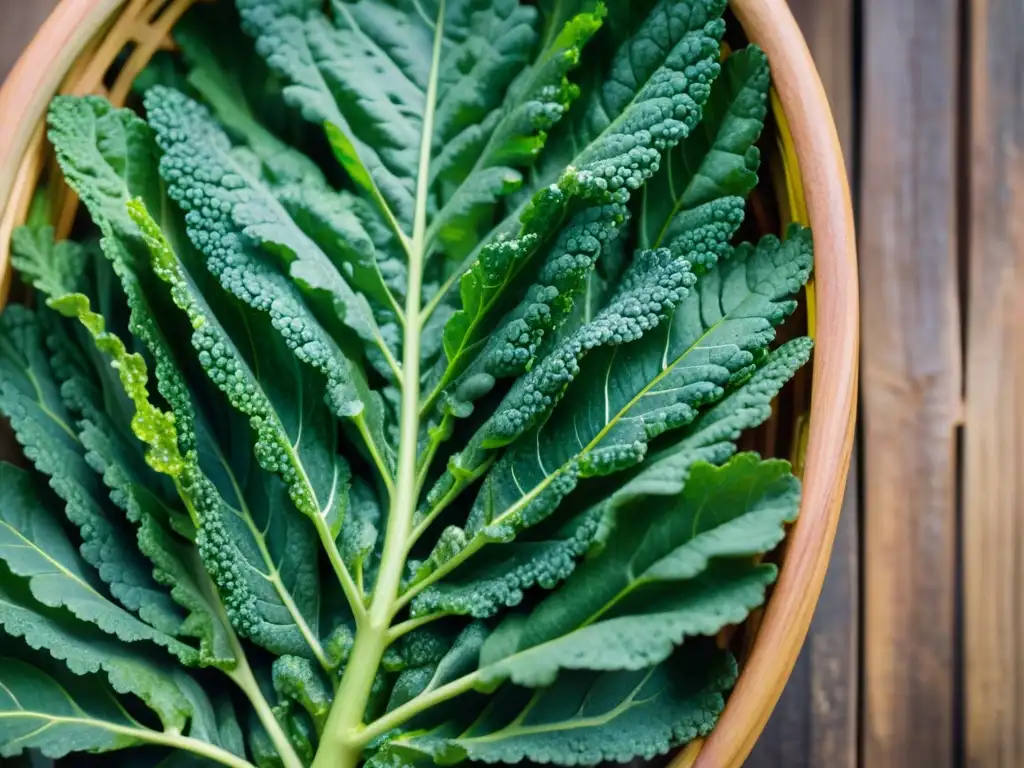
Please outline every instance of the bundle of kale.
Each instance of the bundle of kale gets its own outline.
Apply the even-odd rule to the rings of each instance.
[[[812,267],[810,232],[797,227],[754,244],[733,245],[757,176],[770,77],[764,54],[753,46],[723,54],[725,0],[538,0],[239,0],[195,7],[174,32],[180,51],[161,54],[138,81],[135,109],[116,109],[100,98],[56,98],[48,116],[49,137],[67,182],[89,213],[71,240],[55,242],[45,193],[14,240],[15,266],[35,296],[0,317],[0,405],[22,446],[26,468],[0,464],[0,754],[110,752],[124,765],[392,766],[533,761],[573,766],[654,757],[711,731],[738,670],[714,636],[761,604],[777,571],[758,557],[776,547],[798,510],[800,488],[787,463],[736,452],[739,433],[767,420],[773,398],[811,354],[806,338],[771,347]]]

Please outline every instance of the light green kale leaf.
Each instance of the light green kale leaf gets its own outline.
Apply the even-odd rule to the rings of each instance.
[[[0,578],[0,621],[7,636],[23,639],[32,649],[46,649],[54,658],[64,662],[72,673],[83,675],[104,672],[114,690],[122,694],[130,693],[139,697],[159,716],[164,727],[183,731],[191,713],[190,704],[179,689],[174,678],[175,673],[157,653],[138,645],[126,645],[64,611],[47,607],[33,598],[24,581],[5,571]]]
[[[343,350],[318,316],[304,301],[301,290],[266,257],[259,246],[266,246],[291,263],[291,276],[318,297],[326,293],[334,319],[326,318],[329,323],[340,321],[337,310],[347,317],[350,299],[362,334],[380,339],[365,296],[355,294],[309,237],[298,228],[272,193],[250,177],[247,181],[241,165],[235,161],[227,138],[202,106],[173,91],[152,88],[147,94],[148,116],[165,153],[160,163],[160,172],[169,182],[169,194],[187,211],[186,226],[193,244],[206,258],[208,267],[228,293],[269,317],[273,326],[300,360],[328,378],[327,401],[336,416],[350,420],[363,438],[367,451],[378,465],[390,471],[392,451],[384,435],[384,414],[380,395],[369,390],[363,371]],[[218,169],[212,178],[209,169]]]
[[[557,524],[554,530],[541,524],[536,532],[526,531],[514,541],[494,545],[485,550],[485,556],[469,558],[465,564],[417,595],[410,605],[413,615],[468,614],[480,617],[490,617],[503,608],[520,605],[526,592],[534,587],[552,589],[571,575],[583,557],[599,548],[614,533],[617,510],[650,497],[678,495],[685,486],[693,466],[699,462],[722,464],[737,450],[735,442],[743,431],[760,426],[770,415],[772,401],[800,367],[806,363],[811,350],[808,339],[797,339],[772,352],[762,366],[734,391],[705,411],[694,424],[681,430],[684,436],[679,442],[648,457],[635,473],[607,498]]]
[[[747,379],[775,336],[774,328],[796,308],[792,297],[810,276],[811,242],[808,230],[793,229],[785,243],[768,236],[757,247],[741,246],[715,268],[695,279],[695,286],[677,301],[667,302],[669,321],[652,321],[649,330],[629,340],[618,323],[613,343],[598,346],[574,369],[557,357],[542,363],[516,384],[546,383],[548,366],[571,378],[564,401],[547,420],[525,432],[500,459],[485,479],[464,530],[449,527],[434,553],[412,578],[411,587],[417,593],[491,542],[507,542],[549,516],[583,479],[612,474],[642,462],[652,440],[692,423],[702,407],[721,398],[730,387]],[[708,205],[708,215],[682,214],[701,224],[682,236],[688,244],[678,250],[693,252],[698,243],[705,254],[728,240],[738,223],[730,197]],[[568,544],[545,552],[535,578],[550,582],[583,552],[584,542],[570,538]],[[460,471],[466,477],[483,454],[471,443],[435,494],[457,486]],[[584,325],[562,344],[568,350],[601,325],[603,309],[592,323]],[[533,390],[524,397],[514,386],[506,402],[518,397],[534,406],[549,407]],[[650,295],[650,283],[644,281],[636,295]],[[420,612],[433,602],[429,594],[419,601]],[[479,599],[468,600],[476,611],[487,610]],[[519,580],[532,571],[520,570]],[[505,593],[515,600],[516,590]],[[596,520],[586,526],[595,531]]]
[[[725,60],[718,87],[714,89],[705,106],[701,128],[670,152],[661,170],[644,189],[639,216],[642,226],[640,241],[648,247],[656,247],[674,238],[674,230],[680,226],[679,212],[691,210],[707,202],[727,196],[747,196],[758,183],[757,171],[760,165],[760,151],[756,144],[762,132],[766,115],[770,80],[767,58],[758,47],[751,45],[732,54]]]
[[[91,623],[126,643],[153,643],[166,649],[185,664],[196,664],[199,660],[195,650],[172,636],[145,623],[107,597],[92,569],[78,552],[51,510],[36,503],[38,496],[31,477],[11,465],[0,464],[0,556],[11,573],[26,580],[33,598],[49,608],[64,608],[80,620]]]
[[[784,525],[796,519],[800,487],[784,461],[760,461],[752,454],[742,454],[720,468],[701,463],[693,466],[680,496],[662,501],[650,498],[616,511],[616,525],[600,554],[581,565],[567,581],[525,618],[515,615],[499,627],[482,650],[480,676],[485,685],[509,678],[518,684],[536,687],[551,684],[560,669],[622,670],[646,668],[667,658],[688,636],[714,636],[722,627],[738,622],[763,601],[766,587],[775,579],[775,566],[754,564],[753,556],[772,550],[784,537]]]

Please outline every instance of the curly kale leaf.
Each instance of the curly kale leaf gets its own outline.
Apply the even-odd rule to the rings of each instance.
[[[103,247],[122,281],[131,311],[132,331],[143,340],[156,362],[156,377],[160,393],[172,408],[167,413],[152,405],[145,388],[148,377],[144,358],[127,352],[121,339],[106,331],[102,318],[91,311],[87,298],[76,294],[50,298],[51,306],[85,324],[101,349],[111,356],[137,409],[133,430],[152,447],[147,460],[154,469],[171,477],[184,496],[198,534],[196,538],[203,563],[223,592],[229,618],[241,633],[278,652],[322,654],[315,631],[318,575],[311,559],[316,541],[295,513],[283,484],[276,478],[251,473],[252,447],[239,442],[234,430],[220,428],[214,413],[196,408],[167,339],[174,337],[173,315],[153,312],[151,302],[162,295],[145,291],[145,282],[156,279],[148,267],[149,252],[127,205],[134,193],[157,196],[147,198],[156,209],[162,199],[155,169],[120,176],[117,169],[131,167],[116,145],[105,140],[108,135],[130,135],[141,151],[155,157],[156,146],[148,126],[127,110],[111,110],[104,101],[89,98],[81,100],[57,100],[51,109],[51,136],[68,180],[79,193],[104,231]],[[82,135],[90,136],[94,142],[81,141]]]
[[[297,227],[271,192],[256,179],[246,175],[224,134],[202,106],[175,91],[151,88],[146,99],[149,118],[165,153],[160,163],[160,174],[169,181],[169,194],[185,209],[187,232],[195,247],[206,257],[207,266],[228,293],[258,311],[268,314],[272,325],[300,360],[328,379],[328,403],[337,417],[351,420],[376,462],[390,472],[391,450],[383,434],[383,415],[380,395],[369,390],[363,371],[343,350],[329,331],[351,307],[359,320],[349,319],[377,343],[381,338],[364,296],[355,295],[311,239]],[[305,303],[299,283],[318,301],[326,295],[329,316],[318,315]],[[276,255],[291,263],[292,282],[268,257]],[[383,355],[387,344],[378,347]]]
[[[161,631],[175,635],[182,621],[182,616],[168,594],[152,580],[151,567],[137,550],[120,546],[120,540],[132,536],[120,510],[113,503],[101,479],[90,466],[76,425],[65,407],[44,346],[43,328],[31,310],[14,306],[0,317],[0,411],[9,418],[20,445],[37,469],[50,478],[50,486],[65,503],[67,517],[82,532],[81,554],[110,588],[113,596],[124,606]]]
[[[532,687],[550,685],[561,669],[621,670],[642,669],[665,660],[686,637],[715,635],[723,627],[741,620],[763,600],[766,587],[775,579],[775,566],[752,563],[751,557],[772,550],[784,537],[784,525],[796,519],[800,487],[785,461],[761,461],[753,454],[742,454],[721,467],[700,463],[691,468],[682,494],[659,501],[651,498],[616,511],[617,526],[599,555],[580,566],[568,580],[525,618],[515,615],[505,621],[489,639],[481,654],[481,679],[485,685],[506,679]]]
[[[207,729],[203,710],[212,707],[207,697],[187,680],[176,681],[173,673],[160,673],[153,669],[137,670],[142,678],[163,676],[163,682],[190,716],[198,709],[190,729],[183,733],[184,720],[165,722],[166,730],[149,727],[132,716],[114,693],[137,692],[141,686],[138,680],[109,690],[92,679],[80,679],[49,661],[31,653],[0,658],[0,754],[5,757],[15,757],[28,750],[36,750],[46,757],[58,760],[73,752],[106,752],[137,746],[169,748],[180,751],[180,760],[211,760],[238,768],[249,765],[242,756],[224,745]],[[159,712],[158,702],[146,698],[146,703]]]
[[[673,26],[671,36],[652,54],[642,37],[629,40],[623,49],[638,44],[646,54],[632,75],[635,79],[628,98],[620,93],[616,117],[598,126],[581,142],[571,141],[572,154],[562,159],[564,171],[511,216],[514,238],[500,237],[482,248],[479,259],[460,280],[462,307],[445,324],[443,357],[436,366],[443,371],[427,400],[428,405],[443,392],[449,414],[465,415],[471,402],[489,391],[493,378],[530,372],[513,386],[521,388],[521,402],[508,401],[491,424],[491,434],[482,439],[483,444],[507,445],[557,400],[561,388],[571,380],[577,362],[567,347],[580,346],[581,355],[596,341],[568,340],[561,354],[551,360],[557,371],[541,362],[532,370],[544,337],[556,333],[587,286],[594,263],[615,239],[625,218],[623,211],[608,207],[573,218],[553,243],[565,215],[584,201],[623,204],[659,169],[662,155],[694,132],[720,66],[717,61],[719,41],[724,31],[721,3],[697,3],[692,15],[687,10],[687,27]],[[498,325],[499,330],[470,368],[482,335],[492,332],[496,311],[508,306],[518,275],[535,264],[537,254],[551,247],[549,259],[540,270],[541,281],[530,286],[519,303]],[[458,458],[458,472],[472,478],[484,455],[473,445]],[[689,255],[676,252],[671,256],[678,261]],[[443,439],[446,430],[441,428],[434,439]],[[534,390],[542,376],[550,379]]]
[[[800,483],[786,462],[740,452],[741,434],[768,421],[776,395],[810,357],[811,340],[775,341],[812,272],[812,235],[802,227],[737,244],[760,167],[770,76],[763,51],[723,49],[726,0],[238,0],[192,7],[174,28],[174,40],[135,84],[144,117],[95,97],[57,97],[51,108],[48,133],[66,182],[90,216],[76,218],[72,241],[56,242],[43,189],[14,244],[15,265],[42,299],[0,317],[0,410],[9,416],[30,469],[0,468],[0,624],[9,639],[0,666],[0,753],[138,750],[113,764],[387,768],[478,762],[586,765],[654,758],[710,733],[737,676],[737,663],[716,639],[762,604],[777,574],[770,559],[800,507]]]
[[[620,40],[612,56],[590,62],[587,70],[591,76],[578,108],[552,134],[550,150],[543,155],[538,182],[547,183],[577,156],[580,148],[588,146],[609,130],[634,103],[644,100],[651,82],[663,82],[664,67],[677,68],[680,54],[689,55],[704,47],[703,37],[708,34],[720,40],[724,29],[720,24],[720,18],[725,9],[725,0],[695,0],[691,2],[660,0],[648,14],[636,14],[633,7],[642,3],[612,4],[613,13],[609,22],[609,37]],[[719,73],[715,68],[712,78]]]
[[[746,197],[757,185],[760,151],[756,144],[761,134],[766,116],[770,76],[765,54],[755,46],[750,46],[729,56],[724,63],[718,87],[713,89],[705,108],[701,128],[669,153],[662,169],[644,189],[639,217],[643,225],[639,239],[649,247],[657,247],[673,238],[683,211],[689,211],[707,202],[727,196]]]
[[[163,647],[187,664],[197,663],[198,658],[195,650],[165,632],[151,627],[107,597],[91,567],[77,551],[55,515],[36,504],[37,495],[30,477],[16,468],[2,464],[0,470],[3,481],[0,491],[3,497],[0,507],[0,556],[12,574],[27,580],[32,596],[45,606],[65,609],[79,619],[94,624],[102,630],[127,643],[151,642]]]
[[[539,763],[570,766],[629,761],[635,757],[651,759],[709,733],[724,705],[724,696],[737,678],[736,663],[728,654],[704,646],[689,656],[675,658],[661,665],[639,671],[566,673],[553,688],[535,691],[509,686],[494,695],[491,703],[475,722],[446,724],[423,733],[399,737],[389,743],[386,752],[398,761],[390,765],[407,765],[424,755],[440,764],[449,765],[467,760],[515,764],[525,759]]]
[[[743,431],[760,426],[771,414],[771,404],[782,388],[808,360],[811,345],[807,339],[797,339],[772,352],[762,366],[744,383],[703,413],[691,426],[681,429],[683,436],[677,444],[650,455],[631,478],[604,500],[558,524],[556,531],[522,532],[515,541],[491,546],[484,557],[475,557],[415,597],[411,604],[414,615],[463,614],[489,618],[505,607],[516,607],[532,587],[552,589],[571,575],[583,557],[596,550],[613,534],[616,512],[625,505],[650,497],[677,495],[684,488],[691,470],[698,462],[723,463],[736,451],[736,442]]]
[[[285,98],[311,121],[324,126],[338,160],[358,186],[378,205],[383,219],[407,245],[413,233],[420,186],[431,195],[425,211],[429,217],[428,251],[439,245],[458,258],[473,241],[497,201],[522,184],[521,168],[532,161],[543,144],[543,133],[560,119],[577,92],[564,77],[577,61],[579,48],[599,22],[596,17],[576,23],[538,55],[537,10],[516,0],[456,0],[406,5],[377,0],[332,3],[330,14],[282,0],[238,0],[243,21],[271,68],[286,78]],[[434,156],[425,168],[420,160],[423,146]]]
[[[205,108],[176,91],[157,86],[146,93],[147,113],[164,154],[161,163],[161,174],[168,182],[170,196],[194,215],[188,218],[190,236],[209,259],[227,257],[231,250],[232,234],[277,257],[313,307],[322,308],[318,315],[329,331],[340,332],[343,324],[367,344],[374,358],[383,357],[382,373],[400,378],[400,370],[370,305],[363,295],[355,293],[324,252],[298,227],[270,189],[252,171],[245,154],[233,152],[230,141]],[[216,177],[209,176],[212,169],[217,169]]]
[[[591,352],[575,370],[555,354],[517,382],[519,386],[555,378],[546,372],[551,369],[574,382],[537,396],[537,388],[521,395],[515,386],[496,416],[502,417],[506,403],[527,402],[531,408],[551,408],[544,398],[554,399],[565,389],[565,407],[556,407],[550,418],[522,433],[487,476],[464,530],[449,528],[436,550],[415,575],[411,586],[435,580],[490,542],[506,542],[551,515],[582,479],[612,474],[643,462],[651,440],[692,423],[704,405],[720,399],[728,388],[746,379],[775,336],[774,328],[796,308],[792,297],[810,276],[811,244],[808,230],[794,229],[784,243],[769,236],[756,247],[741,246],[712,270],[695,279],[695,286],[679,300],[667,303],[668,322],[651,321],[650,330],[630,340],[616,324],[617,334]],[[709,215],[693,217],[703,224],[688,233],[688,249],[705,253],[727,242],[738,223],[737,210],[726,197],[720,204],[707,204]],[[565,571],[572,559],[583,554],[583,543],[572,540],[543,557],[534,582]],[[604,327],[601,314],[566,340],[560,348],[575,350],[579,340]],[[453,466],[466,475],[484,451],[461,455]],[[459,482],[454,470],[434,492],[437,497]],[[638,294],[651,296],[651,283],[644,281]],[[469,601],[478,613],[486,603],[476,599]],[[433,602],[427,595],[419,601],[420,611]],[[622,305],[613,299],[608,308]],[[480,435],[487,436],[489,421]],[[515,599],[515,588],[506,594]],[[518,418],[523,410],[511,410]]]
[[[30,648],[48,651],[52,657],[65,663],[70,671],[78,676],[102,672],[116,691],[135,695],[157,713],[165,727],[183,730],[191,712],[190,704],[178,688],[175,671],[167,669],[166,659],[161,659],[159,653],[142,645],[126,645],[64,610],[48,607],[34,598],[25,581],[5,571],[0,587],[0,622],[8,636],[22,639]]]
[[[53,467],[58,493],[68,496],[67,513],[72,520],[83,520],[83,554],[111,586],[113,596],[139,602],[138,613],[150,623],[178,635],[199,638],[202,662],[222,666],[234,665],[234,654],[204,584],[203,570],[185,542],[178,541],[172,530],[194,540],[195,528],[172,490],[168,496],[159,475],[147,466],[145,453],[134,439],[133,428],[143,430],[158,447],[159,415],[153,411],[133,421],[134,414],[108,405],[127,397],[116,373],[111,381],[103,377],[113,371],[106,359],[92,359],[45,309],[33,313],[13,306],[0,322],[4,332],[0,346],[16,351],[20,340],[47,335],[53,375],[35,351],[33,364],[23,371],[36,381],[31,390],[38,395],[59,389],[67,414],[51,394],[42,413],[61,428],[56,434],[70,446],[55,456],[54,430],[34,429],[32,420],[26,433],[36,447],[49,445],[49,452],[39,453],[40,466]],[[60,282],[51,282],[42,290],[52,303],[68,302],[73,294]],[[122,513],[136,529],[137,552],[123,543],[129,539],[122,524],[114,531],[110,517],[120,520]],[[62,248],[58,244],[35,252],[34,259],[59,258]],[[167,587],[170,598],[188,613],[184,620],[179,611],[167,607],[168,596],[156,588],[154,582]],[[27,407],[11,417],[19,424],[35,411]],[[151,562],[147,568],[139,564],[139,552]],[[14,333],[8,323],[21,325],[21,333]],[[95,488],[101,477],[106,493]],[[76,477],[79,485],[68,485]]]
[[[198,286],[210,282],[195,256],[185,246],[178,254],[141,200],[133,200],[127,205],[152,255],[154,272],[169,285],[174,302],[186,313],[194,329],[192,344],[206,373],[237,411],[248,416],[255,436],[254,452],[259,465],[285,482],[292,504],[313,522],[324,547],[331,553],[340,578],[355,592],[351,576],[342,564],[334,542],[342,526],[348,503],[349,465],[338,452],[339,427],[319,396],[324,383],[313,375],[302,376],[298,361],[265,323],[264,318],[231,303],[229,297],[221,295],[221,314],[212,308]],[[249,340],[247,347],[238,347],[232,339]],[[269,342],[257,347],[254,338],[264,338]],[[212,285],[206,290],[216,297]]]

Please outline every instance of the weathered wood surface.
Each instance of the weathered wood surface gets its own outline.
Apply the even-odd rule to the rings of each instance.
[[[863,301],[862,432],[831,567],[807,644],[782,701],[748,764],[753,768],[954,768],[1016,768],[1024,765],[1024,297],[1024,184],[1024,0],[791,0],[830,96],[858,202]],[[8,68],[56,0],[0,0],[0,78]]]
[[[971,0],[970,8],[969,152],[971,157],[968,210],[966,389],[963,502],[965,755],[968,768],[1015,768],[1024,764],[1024,443],[1024,85],[1024,43],[1019,32],[1024,26],[1024,4],[1019,0]]]
[[[860,208],[860,254],[863,312],[862,388],[864,572],[862,743],[861,759],[864,766],[920,766],[950,768],[956,764],[957,725],[955,700],[958,482],[957,431],[961,416],[961,349],[958,257],[959,81],[961,18],[958,0],[863,0]]]
[[[58,0],[0,0],[0,79],[1,81],[17,59],[25,45],[56,4]]]

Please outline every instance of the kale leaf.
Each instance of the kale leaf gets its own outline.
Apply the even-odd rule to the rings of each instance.
[[[129,764],[376,768],[482,762],[584,765],[654,758],[711,732],[738,674],[737,660],[713,639],[762,604],[778,570],[761,557],[777,548],[800,508],[800,484],[787,462],[738,451],[740,434],[767,421],[773,400],[812,353],[809,339],[775,342],[814,266],[811,232],[800,227],[736,244],[758,176],[770,81],[767,57],[753,45],[723,55],[725,0],[648,0],[628,4],[580,0],[239,0],[195,6],[176,27],[177,52],[162,52],[136,82],[140,111],[115,108],[101,97],[57,97],[49,108],[49,137],[65,180],[90,215],[69,240],[55,241],[44,192],[12,242],[13,263],[37,298],[0,316],[0,407],[24,453],[24,468],[0,463],[0,627],[8,638],[0,664],[0,756],[37,751],[50,758],[133,748]]]

